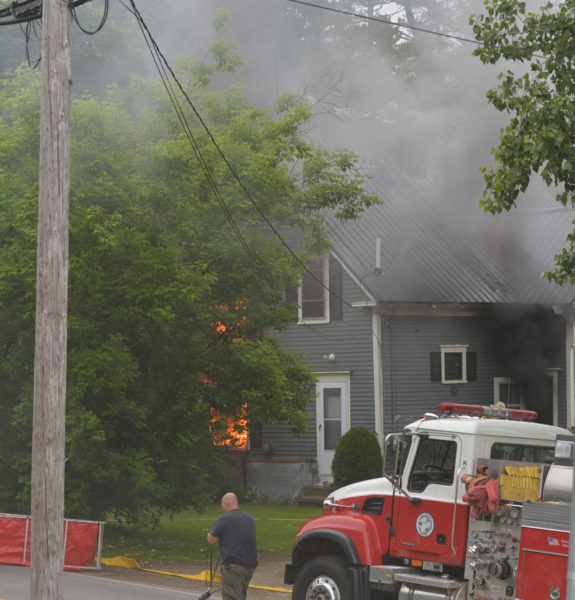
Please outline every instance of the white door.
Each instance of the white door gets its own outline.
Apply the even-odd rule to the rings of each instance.
[[[331,466],[337,445],[341,437],[349,428],[349,421],[348,382],[344,379],[323,379],[319,376],[317,400],[317,432],[318,466],[320,481],[333,482],[333,477],[331,471]]]

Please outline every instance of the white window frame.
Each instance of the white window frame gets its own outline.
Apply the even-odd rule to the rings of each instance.
[[[302,291],[303,283],[303,279],[300,283],[298,290],[298,324],[326,324],[330,322],[329,284],[329,256],[326,254],[318,260],[323,260],[322,267],[323,304],[324,308],[322,317],[304,317],[302,302],[303,295]]]
[[[468,345],[440,345],[441,355],[441,380],[442,384],[449,384],[468,383],[467,372],[467,357]],[[462,356],[462,378],[458,380],[452,379],[446,380],[446,368],[445,362],[446,354],[450,354],[452,353],[460,353]]]
[[[494,385],[493,396],[493,403],[496,404],[500,403],[505,405],[505,407],[515,407],[513,402],[509,402],[509,398],[501,399],[501,386],[504,385],[511,386],[512,381],[510,377],[494,377],[493,380]],[[517,406],[517,408],[521,408],[521,406]]]

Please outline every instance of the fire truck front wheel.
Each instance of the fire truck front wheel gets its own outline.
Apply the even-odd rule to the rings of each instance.
[[[304,565],[299,572],[293,588],[292,600],[352,600],[352,590],[346,562],[338,556],[329,555],[315,558]]]

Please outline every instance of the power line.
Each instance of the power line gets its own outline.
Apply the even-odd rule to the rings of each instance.
[[[395,22],[388,19],[366,15],[354,12],[318,4],[304,0],[286,0],[289,2],[328,11],[369,21],[374,21],[399,28],[403,28],[455,40],[480,46],[485,44],[477,40],[454,34],[441,32],[417,26]],[[532,54],[533,58],[548,60],[550,57],[540,54]]]
[[[183,110],[178,101],[175,91],[172,86],[168,74],[168,70],[181,91],[183,89],[165,58],[160,51],[143,18],[135,5],[133,0],[129,0],[131,8],[130,12],[135,16],[141,31],[168,96],[186,136],[210,186],[227,220],[247,254],[257,263],[257,258],[249,246],[234,219],[232,214],[220,193],[218,187],[213,179],[208,165],[204,158]]]
[[[323,10],[343,15],[350,16],[364,20],[377,22],[393,26],[398,28],[402,28],[442,37],[456,40],[477,45],[484,45],[479,41],[455,34],[441,32],[414,25],[399,23],[380,17],[365,15],[356,12],[318,4],[304,0],[286,0],[289,2]]]

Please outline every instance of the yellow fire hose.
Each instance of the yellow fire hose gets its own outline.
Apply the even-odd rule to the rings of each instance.
[[[211,573],[208,571],[203,571],[198,574],[193,575],[176,573],[155,570],[142,567],[136,560],[128,557],[117,556],[112,558],[102,558],[101,563],[108,566],[127,568],[132,568],[147,572],[165,575],[173,576],[205,582],[211,580]],[[291,593],[291,590],[282,588],[254,585],[250,584],[250,588],[266,590],[271,591]],[[213,582],[217,582],[221,581],[221,576],[217,574],[214,574]]]

